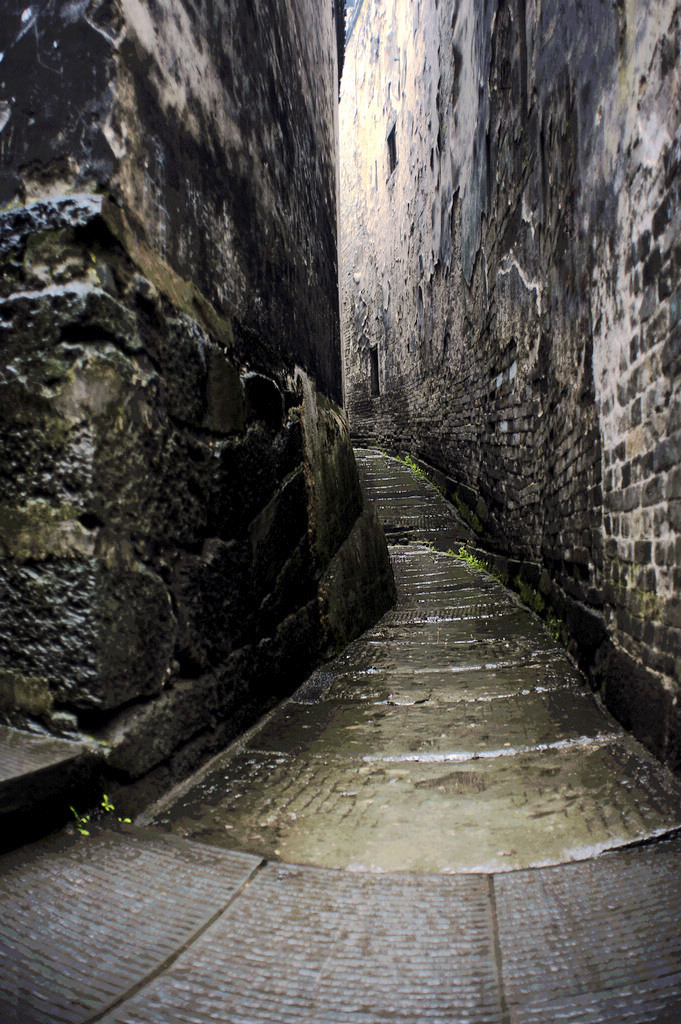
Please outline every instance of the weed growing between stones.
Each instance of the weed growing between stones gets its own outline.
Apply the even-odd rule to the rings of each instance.
[[[550,633],[556,641],[567,647],[570,639],[567,625],[546,602],[543,596],[529,584],[519,574],[511,582],[507,576],[497,571],[492,565],[470,553],[465,545],[461,545],[459,551],[448,550],[447,554],[465,561],[472,568],[486,572],[503,585],[517,591],[523,603],[543,619]]]
[[[110,800],[107,794],[103,794],[99,805],[93,810],[88,813],[79,814],[72,805],[69,808],[74,816],[75,822],[75,827],[79,834],[83,836],[90,836],[90,831],[88,826],[100,820],[103,816],[111,813],[115,811],[115,806]],[[131,823],[131,819],[128,817],[123,818],[117,817],[118,822],[123,823]]]
[[[483,560],[478,558],[469,552],[465,545],[462,544],[458,552],[450,548],[447,552],[448,556],[456,557],[466,562],[472,568],[484,571],[495,579],[504,586],[508,586],[509,582],[507,576],[500,573],[489,563]]]
[[[436,481],[433,476],[419,466],[412,457],[408,455],[404,457],[396,456],[397,460],[408,468],[418,477],[427,481],[448,501],[453,502],[461,519],[480,537],[484,532],[484,526],[478,514],[468,506],[464,500],[456,493],[450,498],[445,488]]]
[[[70,809],[74,816],[75,820],[75,827],[80,834],[84,836],[89,836],[90,832],[86,826],[90,823],[90,814],[86,814],[80,815],[71,804]]]
[[[570,639],[568,628],[566,624],[547,603],[543,595],[529,584],[519,575],[510,580],[508,576],[499,572],[493,565],[469,552],[465,544],[461,544],[458,553],[451,549],[446,552],[448,556],[459,558],[472,568],[483,571],[503,585],[517,592],[523,603],[543,619],[550,633],[556,641],[567,647]],[[479,535],[485,531],[483,525],[477,514],[456,494],[453,494],[453,501],[461,518]],[[399,461],[418,477],[432,484],[447,501],[448,499],[445,491],[427,472],[418,465],[412,457],[407,455],[406,457],[394,456]],[[434,550],[434,544],[426,542],[426,546]]]
[[[484,528],[482,522],[476,512],[470,509],[470,507],[462,500],[457,493],[453,497],[457,510],[460,516],[473,530],[476,534],[480,535],[484,532]]]
[[[419,466],[412,457],[408,455],[405,457],[396,456],[397,461],[404,465],[412,471],[414,475],[428,482],[447,500],[447,495],[444,488],[436,482],[434,478]]]

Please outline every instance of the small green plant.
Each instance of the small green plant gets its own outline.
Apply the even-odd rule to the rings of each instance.
[[[461,544],[458,553],[451,549],[446,553],[451,556],[459,558],[464,561],[472,568],[483,571],[495,579],[504,586],[508,586],[508,578],[500,573],[494,566],[470,553],[465,545]]]
[[[548,628],[555,640],[567,647],[570,639],[568,629],[566,623],[562,620],[549,608],[545,617],[545,621]]]
[[[79,815],[73,806],[69,807],[74,816],[75,820],[75,827],[80,834],[84,836],[89,836],[91,832],[87,829],[86,825],[90,823],[90,815],[88,814]]]
[[[460,516],[473,530],[476,534],[481,535],[484,530],[482,522],[476,512],[472,511],[466,503],[456,493],[454,500],[457,510]]]
[[[507,576],[499,572],[493,565],[486,561],[481,559],[469,552],[465,544],[462,544],[457,552],[450,548],[447,554],[460,559],[466,562],[471,568],[483,571],[495,579],[504,586],[508,586],[509,582]]]
[[[419,466],[411,456],[408,455],[403,458],[399,456],[396,457],[398,461],[411,470],[415,476],[428,482],[446,499],[447,497],[445,489],[440,485],[436,481],[433,477]]]
[[[94,810],[89,813],[79,814],[71,804],[70,808],[75,820],[75,826],[80,835],[87,836],[91,834],[88,826],[106,814],[109,814],[115,811],[115,806],[106,793],[104,793],[99,804]],[[131,823],[130,817],[116,817],[120,823]]]

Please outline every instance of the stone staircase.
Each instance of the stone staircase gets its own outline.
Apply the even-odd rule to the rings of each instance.
[[[606,713],[544,625],[494,579],[447,552],[468,538],[467,528],[429,483],[377,451],[357,454],[367,494],[376,503],[389,539],[399,596],[395,608],[229,749],[147,811],[135,825],[104,829],[87,838],[66,832],[8,855],[0,861],[0,1022],[23,1024],[57,1022],[276,1024],[552,1022],[634,1024],[681,1021],[681,784]]]

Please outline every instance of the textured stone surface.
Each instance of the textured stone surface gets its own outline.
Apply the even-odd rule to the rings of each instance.
[[[107,568],[100,560],[76,561],[49,558],[35,564],[17,564],[4,559],[0,564],[0,583],[4,595],[0,613],[0,651],[4,664],[25,676],[47,679],[51,696],[68,706],[101,709],[116,708],[136,697],[158,694],[168,674],[175,640],[175,623],[168,592],[159,577],[144,567],[129,571]],[[49,716],[49,709],[29,708],[34,712],[42,710]]]
[[[404,873],[379,876],[279,865],[139,833],[45,843],[2,861],[0,941],[3,951],[1,1008],[5,1024],[39,1024],[100,1019],[119,1024],[173,1024],[177,1021],[328,1022],[498,1022],[544,1021],[673,1024],[678,1015],[681,987],[678,944],[678,838],[650,848],[619,851],[585,863],[500,875],[416,876]]]
[[[223,3],[201,11],[185,0],[97,2],[87,5],[8,5],[0,30],[0,262],[0,692],[0,715],[14,726],[96,736],[107,743],[107,769],[119,785],[144,775],[156,790],[233,736],[301,682],[331,644],[375,620],[391,598],[386,545],[382,547],[386,596],[373,593],[367,608],[318,591],[319,582],[363,510],[345,415],[337,405],[341,392],[337,274],[337,39],[340,5]],[[345,564],[348,590],[361,595],[365,568],[358,557]],[[381,551],[380,528],[365,521],[366,550]]]
[[[381,613],[393,604],[396,595],[392,569],[381,525],[373,509],[367,509],[356,521],[349,535],[334,556],[320,582],[319,594],[327,639],[337,649],[361,634],[371,620],[379,618]]]
[[[0,850],[10,849],[16,844],[16,836],[39,835],[44,830],[61,825],[65,810],[65,794],[69,792],[71,799],[86,802],[92,801],[96,777],[101,769],[101,758],[92,744],[88,745],[50,737],[34,735],[0,726],[0,816],[2,820],[0,835]]]
[[[601,711],[565,655],[545,647],[541,657],[498,668],[464,670],[452,684],[458,630],[496,622],[502,632],[511,608],[515,633],[534,620],[499,583],[443,554],[413,543],[395,557],[402,602],[342,658],[322,667],[227,758],[222,755],[165,801],[177,814],[175,826],[207,839],[210,846],[160,835],[157,829],[117,826],[89,837],[61,835],[0,860],[0,1017],[9,1024],[106,1021],[114,1024],[358,1022],[541,1024],[675,1024],[681,1005],[679,829],[654,841],[597,855],[601,847],[678,823],[679,782]],[[399,643],[403,627],[424,632],[420,665],[411,640],[410,666],[390,675],[373,670],[369,651]],[[304,842],[313,860],[350,854],[353,872],[279,863],[214,848],[221,844],[301,857]],[[389,518],[399,464],[375,454],[361,457],[371,461],[382,515]],[[422,668],[438,663],[444,650],[449,669],[429,672],[425,700]],[[517,870],[527,838],[533,846],[533,869]],[[408,594],[424,578],[433,590],[409,604]],[[406,683],[414,696],[404,700],[385,688]],[[492,842],[503,842],[491,864],[480,863]],[[506,748],[503,734],[528,745],[524,752]],[[445,851],[444,873],[434,874],[435,853]],[[416,496],[431,485],[411,478]],[[460,759],[466,741],[479,753]],[[530,649],[539,634],[528,628]],[[541,866],[555,852],[557,865]]]
[[[1,29],[0,50],[6,55],[0,99],[5,120],[0,168],[0,203],[25,202],[68,191],[111,190],[117,208],[112,213],[129,251],[135,250],[157,284],[169,288],[167,268],[237,322],[236,340],[247,360],[256,346],[269,372],[299,363],[315,375],[326,392],[340,398],[339,332],[337,318],[336,198],[336,152],[337,40],[331,4],[321,14],[315,3],[283,3],[274,12],[267,3],[236,3],[199,12],[192,4],[167,0],[160,4],[128,0],[115,7],[106,2],[82,9],[10,3]]]
[[[54,840],[50,845],[29,848],[4,860],[0,887],[4,921],[0,929],[1,957],[0,1014],[7,1024],[48,1024],[85,1021],[103,1010],[161,966],[165,960],[211,921],[259,866],[257,858],[169,842],[159,838],[123,836],[110,833],[97,837]],[[37,905],[41,905],[40,922],[34,917]]]
[[[469,877],[417,879],[408,876],[372,877],[268,865],[217,924],[157,982],[105,1018],[109,1022],[173,1024],[199,1014],[202,1021],[276,1021],[285,1024],[301,1021],[383,1024],[389,1022],[450,1024],[453,1020],[478,1024],[501,1024],[502,1017],[495,959],[493,925],[486,878]]]
[[[494,887],[506,1000],[512,1022],[597,1020],[620,1022],[674,1021],[681,1007],[681,953],[676,911],[679,902],[678,845],[664,843],[657,848],[625,851],[593,861],[534,873],[521,872],[496,877]],[[584,943],[586,926],[591,942]]]
[[[605,713],[565,653],[541,623],[502,584],[459,559],[415,543],[391,549],[399,599],[396,608],[311,678],[243,741],[210,763],[204,772],[149,812],[149,821],[184,836],[291,862],[357,870],[409,871],[505,870],[587,857],[602,850],[658,834],[681,822],[679,782]],[[375,500],[379,517],[389,522],[406,468],[375,451],[358,455],[369,496]],[[427,496],[436,516],[449,521],[449,531],[464,530],[453,510],[429,483],[408,473],[414,505]]]
[[[570,629],[584,666],[599,684],[609,705],[649,746],[673,765],[678,764],[679,634],[679,318],[679,111],[675,93],[679,70],[679,7],[675,1],[576,5],[559,0],[509,2],[394,1],[358,4],[344,69],[341,104],[341,279],[347,406],[353,434],[419,457],[436,468],[485,544],[517,560],[539,564],[553,583],[545,596]]]
[[[59,316],[49,321],[50,289],[37,301],[20,299],[27,321],[6,320],[7,359],[1,384],[9,398],[2,412],[9,430],[16,429],[17,449],[3,468],[10,500],[0,515],[2,706],[7,722],[38,720],[56,731],[63,709],[96,716],[86,720],[113,747],[108,765],[121,778],[132,780],[166,762],[181,765],[178,749],[204,736],[210,750],[299,684],[325,651],[362,631],[392,600],[391,570],[379,522],[361,515],[362,495],[343,415],[300,369],[288,390],[261,374],[240,376],[200,324],[185,315],[166,316],[164,303],[135,277],[132,308],[120,306],[132,324],[114,319],[106,295],[77,280],[57,292]],[[63,237],[72,237],[73,273],[88,273],[80,232],[97,230],[96,202],[39,204],[18,223],[40,231],[61,221]],[[50,434],[66,439],[58,457],[65,469],[20,460],[24,441],[47,453]],[[109,254],[121,279],[132,272],[129,261],[113,248]],[[248,648],[253,654],[239,661],[241,676],[234,684],[231,653]],[[13,215],[14,245],[27,251],[34,234],[18,232]],[[331,564],[342,566],[343,588],[330,588]],[[75,460],[70,437],[88,438]],[[42,336],[31,317],[39,313],[46,326]],[[69,340],[50,348],[50,333]]]

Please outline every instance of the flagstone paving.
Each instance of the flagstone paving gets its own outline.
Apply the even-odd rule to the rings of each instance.
[[[396,607],[237,743],[143,814],[136,825],[85,837],[60,834],[0,859],[0,1023],[67,1022],[273,1024],[554,1022],[632,1024],[681,1021],[681,784],[606,713],[564,651],[539,620],[494,579],[446,552],[468,539],[468,530],[434,488],[400,463],[377,452],[359,452],[358,457],[368,497],[378,505],[390,544],[399,597]]]

